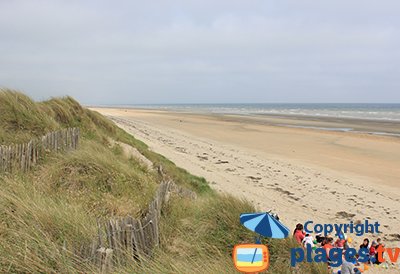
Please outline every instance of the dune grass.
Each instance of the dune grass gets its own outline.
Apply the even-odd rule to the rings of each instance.
[[[73,99],[69,97],[37,103],[20,93],[3,89],[0,93],[0,144],[23,142],[43,135],[49,131],[67,127],[81,127],[82,137],[78,150],[46,155],[32,171],[24,174],[0,174],[0,273],[95,273],[99,271],[93,263],[83,259],[80,253],[82,246],[90,245],[97,234],[97,221],[122,216],[141,216],[162,178],[156,171],[149,171],[136,160],[125,156],[120,147],[109,143],[109,138],[133,146],[157,166],[162,166],[166,176],[179,184],[197,192],[199,197],[196,201],[175,197],[170,201],[162,213],[161,228],[161,243],[149,261],[139,264],[132,259],[114,267],[115,273],[235,273],[231,259],[232,248],[235,244],[253,242],[255,235],[241,226],[239,222],[240,213],[254,211],[253,205],[229,196],[222,196],[211,190],[205,179],[194,176],[162,156],[149,150],[145,144],[122,130],[98,113],[86,109]],[[268,241],[271,254],[271,265],[269,273],[292,273],[293,269],[289,268],[289,248],[295,246],[292,239]],[[325,265],[302,264],[296,269],[296,273],[324,273]]]

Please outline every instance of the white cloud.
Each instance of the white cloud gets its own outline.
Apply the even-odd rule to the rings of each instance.
[[[398,76],[400,61],[399,47],[400,43],[399,22],[396,12],[400,6],[399,1],[298,1],[83,1],[0,1],[0,85],[22,89],[39,99],[68,93],[87,103],[147,103],[178,102],[325,101],[400,101]]]

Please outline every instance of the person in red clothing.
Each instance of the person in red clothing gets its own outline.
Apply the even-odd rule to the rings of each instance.
[[[329,237],[327,237],[324,244],[323,244],[322,248],[325,249],[327,256],[328,261],[330,259],[329,257],[329,253],[332,248],[334,248],[333,243],[333,238]]]
[[[373,241],[370,248],[369,252],[370,258],[375,257],[377,253],[377,242],[375,241]]]
[[[338,238],[335,242],[335,244],[334,244],[336,248],[339,248],[344,249],[344,248],[346,241],[347,240],[343,239]]]
[[[299,223],[300,224],[297,224],[293,234],[293,236],[299,244],[302,244],[302,242],[305,236],[305,232],[303,230],[303,225]]]

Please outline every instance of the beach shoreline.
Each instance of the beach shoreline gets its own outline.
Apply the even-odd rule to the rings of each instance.
[[[336,131],[280,126],[283,122],[296,126],[297,119],[246,116],[187,113],[159,110],[152,110],[117,108],[91,108],[107,116],[122,128],[147,144],[153,150],[163,155],[193,174],[206,178],[215,190],[249,200],[260,210],[273,210],[280,214],[288,226],[293,227],[296,223],[311,220],[321,223],[342,223],[349,220],[360,221],[367,219],[371,221],[378,221],[382,226],[384,240],[397,245],[400,222],[398,218],[400,205],[400,169],[400,139],[396,137],[373,135],[363,132]],[[347,121],[343,125],[337,121],[306,121],[307,125],[319,127],[329,127],[336,123],[345,128],[356,121]],[[381,123],[380,129],[396,131],[392,123]],[[363,121],[363,128],[373,129],[374,125]]]
[[[89,108],[101,110],[100,109],[108,110],[108,109],[132,110],[159,113],[181,114],[191,116],[204,116],[213,117],[227,121],[240,121],[273,126],[291,127],[329,131],[348,132],[400,138],[400,121],[394,120],[388,120],[365,118],[339,117],[327,116],[317,116],[293,114],[276,114],[272,113],[254,114],[215,113],[208,113],[192,110],[166,109],[146,108],[124,107],[89,106]]]

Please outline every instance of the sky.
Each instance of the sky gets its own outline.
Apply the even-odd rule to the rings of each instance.
[[[208,1],[174,0],[146,1],[26,0],[0,0],[0,86],[22,91],[37,100],[43,100],[52,97],[69,95],[88,105],[123,104],[196,103],[267,103],[282,102],[289,103],[342,102],[400,103],[400,0],[333,0],[329,1],[289,0],[228,0]]]

